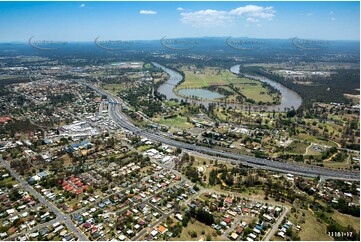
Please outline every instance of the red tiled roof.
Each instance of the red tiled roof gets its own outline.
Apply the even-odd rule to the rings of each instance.
[[[15,227],[11,228],[7,231],[8,234],[12,234],[17,231],[17,228]]]
[[[229,197],[227,197],[224,201],[227,203],[232,204],[233,202],[233,198]]]
[[[78,180],[78,179],[72,176],[72,177],[69,178],[69,180],[73,182],[77,182]]]
[[[10,118],[5,116],[4,117],[0,117],[0,123],[4,123],[13,119]]]
[[[66,211],[69,213],[73,211],[74,209],[72,207],[68,207]]]
[[[82,192],[82,190],[80,189],[78,189],[74,192],[77,194],[81,194]]]
[[[73,189],[73,188],[70,184],[64,187],[64,189],[68,191],[74,190]]]
[[[229,223],[233,220],[232,219],[231,217],[227,217],[224,221],[225,222],[228,224]]]
[[[93,228],[92,226],[91,233],[95,233],[98,232],[99,228],[98,230],[98,227],[94,226]]]
[[[237,235],[238,234],[241,234],[243,232],[243,228],[239,226],[238,226],[236,230]]]
[[[87,222],[85,222],[82,226],[85,228],[90,228],[91,226],[91,224]]]

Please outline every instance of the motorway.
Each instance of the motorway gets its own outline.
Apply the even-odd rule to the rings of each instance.
[[[172,146],[181,148],[192,152],[196,152],[202,155],[209,155],[213,158],[219,159],[226,158],[225,161],[233,162],[237,164],[241,163],[250,166],[280,172],[312,177],[320,176],[324,178],[360,181],[360,176],[359,172],[343,170],[338,170],[322,167],[303,164],[292,162],[283,162],[257,158],[250,156],[231,153],[210,148],[173,140],[163,136],[158,133],[152,133],[141,129],[133,125],[125,114],[121,112],[121,101],[113,95],[87,83],[79,82],[91,88],[100,94],[107,97],[109,104],[109,114],[116,123],[121,127],[154,141],[160,142]]]
[[[88,241],[87,237],[77,228],[71,220],[70,216],[66,215],[62,212],[54,205],[48,201],[24,180],[11,168],[9,164],[0,157],[0,161],[1,163],[11,174],[29,193],[30,194],[37,198],[41,203],[45,205],[57,216],[56,220],[53,220],[54,223],[58,221],[64,222],[69,229],[77,236],[80,241]]]

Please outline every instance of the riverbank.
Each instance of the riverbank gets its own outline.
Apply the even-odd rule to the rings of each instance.
[[[155,66],[160,68],[164,71],[170,76],[168,80],[158,88],[158,92],[164,95],[169,99],[185,100],[189,102],[192,102],[206,106],[207,106],[211,103],[219,103],[228,107],[243,109],[251,108],[253,110],[264,110],[282,112],[289,109],[297,109],[301,106],[302,102],[302,98],[295,92],[274,81],[268,79],[264,77],[258,76],[246,75],[246,77],[264,82],[270,85],[281,92],[281,97],[280,104],[276,105],[263,105],[231,103],[222,102],[218,101],[202,100],[194,100],[190,98],[186,98],[185,96],[179,97],[173,89],[183,80],[183,76],[179,73],[157,63],[153,63]],[[239,69],[241,65],[233,65],[229,70],[233,73],[237,75],[240,73]]]

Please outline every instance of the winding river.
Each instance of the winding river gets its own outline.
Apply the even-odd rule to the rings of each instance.
[[[298,109],[302,103],[302,99],[299,94],[291,90],[279,83],[262,76],[244,75],[247,77],[257,79],[261,81],[269,84],[280,91],[281,95],[281,103],[277,105],[272,105],[268,106],[264,105],[261,106],[257,105],[250,105],[250,109],[257,110],[264,110],[273,111],[271,110],[280,111],[284,111],[287,109]],[[177,84],[183,78],[181,74],[175,71],[153,62],[154,66],[161,68],[163,71],[167,72],[170,77],[167,82],[163,84],[158,88],[158,92],[159,92],[167,97],[167,99],[172,99],[170,98],[181,100],[181,99],[196,103],[205,105],[206,107],[210,103],[218,103],[216,102],[206,101],[200,101],[191,99],[187,99],[182,97],[177,96],[173,91],[173,89]],[[230,103],[218,102],[221,105],[223,105],[244,109],[248,109],[249,105]],[[235,65],[230,68],[230,72],[237,74],[240,72],[240,65]]]
[[[280,91],[281,95],[281,103],[277,105],[267,106],[266,106],[268,110],[283,111],[286,109],[288,109],[292,108],[297,109],[301,106],[302,102],[302,99],[300,95],[294,91],[286,87],[279,83],[262,76],[246,75],[245,76],[249,78],[253,78],[269,84]],[[240,74],[240,65],[235,65],[230,68],[230,71],[236,74]]]

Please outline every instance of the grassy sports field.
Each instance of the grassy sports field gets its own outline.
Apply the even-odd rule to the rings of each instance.
[[[187,122],[187,118],[186,117],[178,116],[176,117],[167,119],[161,118],[159,118],[156,120],[155,121],[160,124],[168,126],[175,127],[183,129],[187,129],[192,128],[195,126],[192,124]]]
[[[123,86],[122,84],[106,84],[102,87],[106,90],[112,93],[113,94],[117,95],[120,91],[122,91],[124,87]]]
[[[199,240],[203,241],[207,241],[206,240],[207,235],[211,235],[213,241],[214,240],[222,240],[220,237],[216,236],[217,237],[212,236],[212,234],[216,234],[216,231],[209,226],[206,225],[197,221],[195,221],[192,225],[190,221],[188,225],[188,226],[184,228],[183,229],[180,235],[180,237],[175,239],[175,240],[186,241],[194,240],[199,241]],[[191,236],[189,233],[190,232],[196,232],[197,236],[193,238]],[[203,232],[204,234],[201,233]]]

